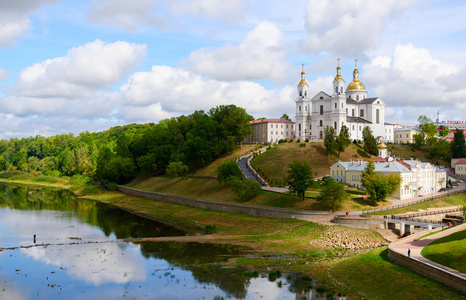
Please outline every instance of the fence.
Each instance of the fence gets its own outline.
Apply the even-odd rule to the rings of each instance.
[[[427,216],[441,214],[445,214],[453,212],[458,212],[462,210],[459,208],[455,208],[457,209],[442,210],[438,211],[434,211],[418,213],[409,214],[401,216],[388,216],[387,218],[393,219],[397,219],[401,220],[411,218]]]
[[[439,198],[456,194],[464,192],[466,192],[466,188],[465,188],[454,191],[451,191],[440,194],[433,196],[421,199],[413,202],[396,205],[393,205],[385,207],[369,210],[365,210],[361,213],[363,214],[367,214],[372,213],[389,210],[405,207],[429,201]]]

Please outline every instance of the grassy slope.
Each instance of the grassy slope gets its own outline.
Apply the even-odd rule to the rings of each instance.
[[[411,213],[424,212],[431,208],[435,208],[450,207],[455,206],[466,205],[466,193],[462,193],[453,195],[446,197],[440,198],[425,202],[406,207],[389,210],[373,213],[368,214],[370,215],[387,215],[396,214]]]
[[[461,231],[457,232],[443,238],[437,240],[428,245],[422,250],[421,254],[428,259],[457,270],[461,272],[466,273],[466,229]]]
[[[342,261],[331,264],[321,275],[325,283],[338,289],[350,295],[354,295],[358,298],[372,299],[464,299],[461,293],[447,287],[440,283],[413,272],[403,266],[394,264],[389,260],[387,247],[381,247]]]

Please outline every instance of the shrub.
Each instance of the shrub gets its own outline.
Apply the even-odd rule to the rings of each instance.
[[[277,271],[272,271],[268,273],[268,277],[269,281],[275,281],[276,279],[281,277],[281,271],[279,270],[275,270]]]
[[[205,230],[205,234],[210,234],[216,231],[217,229],[215,225],[205,225],[204,232]]]
[[[70,180],[69,183],[74,186],[83,185],[84,185],[92,181],[92,179],[86,176],[81,175],[79,174],[75,174],[77,175],[73,175]]]
[[[247,179],[246,181],[242,179],[234,178],[232,178],[232,179],[228,181],[228,185],[232,188],[233,192],[238,196],[238,201],[241,202],[245,202],[250,200],[257,196],[261,190],[261,185],[257,182],[251,179]]]
[[[299,138],[295,141],[298,143],[300,143],[301,142]]]
[[[242,179],[243,177],[243,173],[234,159],[230,159],[221,164],[217,167],[217,178],[220,183],[226,183],[233,179],[237,178],[238,179]]]
[[[306,144],[305,143],[301,143],[300,142],[299,147],[306,147]]]
[[[56,183],[57,181],[57,179],[56,178],[42,175],[38,177],[33,180],[39,182]]]
[[[309,140],[307,137],[305,140],[306,143],[310,141]]]

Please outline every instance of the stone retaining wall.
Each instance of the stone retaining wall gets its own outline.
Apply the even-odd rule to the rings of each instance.
[[[403,254],[398,252],[394,249],[394,245],[399,241],[389,244],[389,253],[388,255],[390,260],[396,263],[404,266],[426,277],[433,279],[462,292],[466,294],[466,278],[460,276],[454,273],[444,269],[439,268],[434,265],[424,262],[412,257],[411,258]],[[420,233],[419,232],[419,236],[426,234],[425,230],[424,232]],[[450,268],[444,267],[448,270]],[[416,238],[411,236],[410,238]]]
[[[347,227],[359,229],[385,229],[384,219],[374,218],[363,218],[357,217],[353,218],[349,217],[335,217],[333,220],[334,223]]]
[[[252,216],[271,218],[309,218],[321,215],[326,215],[330,214],[330,211],[310,211],[287,209],[252,205],[248,205],[237,203],[212,200],[191,197],[178,195],[154,192],[140,190],[119,185],[118,190],[124,194],[137,197],[178,204],[209,210],[244,214]]]

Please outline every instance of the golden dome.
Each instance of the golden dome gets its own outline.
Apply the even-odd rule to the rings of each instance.
[[[382,142],[379,146],[378,148],[381,149],[387,149],[386,145]]]
[[[334,80],[338,80],[339,82],[343,80],[342,76],[339,74],[337,75],[336,76]]]
[[[347,90],[356,90],[354,89],[361,90],[365,90],[365,87],[363,83],[357,79],[354,79],[352,82],[351,81],[347,87]]]
[[[299,85],[303,86],[308,85],[305,79],[304,78],[300,80],[302,81],[299,82]]]

